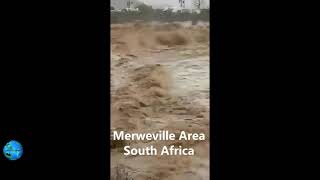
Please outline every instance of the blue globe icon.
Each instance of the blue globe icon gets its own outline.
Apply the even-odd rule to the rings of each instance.
[[[12,140],[6,144],[3,149],[4,156],[8,159],[11,160],[17,160],[21,157],[23,153],[23,149],[21,144],[18,141]]]

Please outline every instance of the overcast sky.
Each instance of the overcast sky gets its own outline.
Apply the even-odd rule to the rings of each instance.
[[[140,0],[141,2],[145,2],[145,3],[153,6],[153,8],[162,8],[168,6],[172,7],[173,6],[179,7],[179,0]],[[194,0],[185,0],[185,4],[186,8],[191,8],[192,6],[192,1]],[[209,0],[203,0],[205,4],[204,6],[208,6],[209,4]]]

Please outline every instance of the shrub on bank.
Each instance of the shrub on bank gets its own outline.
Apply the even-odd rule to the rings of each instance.
[[[209,21],[209,18],[210,14],[209,9],[204,9],[198,14],[199,13],[189,12],[173,12],[169,10],[168,11],[164,11],[161,9],[153,9],[149,6],[144,5],[142,6],[138,6],[136,7],[140,10],[138,11],[130,11],[126,10],[118,11],[112,11],[111,14],[111,23],[123,23],[135,21],[143,21],[147,22],[152,21],[169,22],[178,21],[191,21],[195,22],[200,21]]]

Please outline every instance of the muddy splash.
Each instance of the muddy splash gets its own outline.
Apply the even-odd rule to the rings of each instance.
[[[197,27],[184,25],[184,26],[177,23],[167,24],[151,24],[134,23],[136,24],[115,25],[112,27],[111,38],[112,44],[112,48],[114,52],[125,53],[131,53],[139,51],[146,51],[149,49],[155,49],[163,47],[169,47],[193,45],[200,43],[208,43],[209,39],[209,31],[208,27],[204,26],[199,26]]]

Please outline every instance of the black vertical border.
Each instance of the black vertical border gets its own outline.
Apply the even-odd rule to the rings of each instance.
[[[103,44],[101,47],[105,49],[101,52],[107,52],[101,57],[105,57],[102,60],[102,65],[101,72],[103,72],[102,81],[101,80],[102,86],[102,92],[103,96],[102,100],[102,104],[101,108],[103,109],[102,122],[100,131],[104,133],[101,136],[101,143],[103,146],[103,148],[101,148],[101,154],[103,154],[102,159],[105,159],[105,162],[103,162],[101,167],[105,169],[106,173],[105,172],[101,179],[106,179],[110,178],[110,142],[110,121],[111,123],[110,114],[110,103],[111,105],[110,98],[110,71],[111,73],[110,65],[111,61],[110,32],[110,2],[106,0],[102,0],[104,1],[104,14],[102,22],[103,22]]]
[[[104,21],[103,19],[104,25],[104,35],[105,39],[104,43],[106,48],[104,52],[107,52],[102,64],[103,64],[102,70],[103,74],[103,78],[102,82],[105,88],[103,88],[104,98],[103,97],[102,107],[105,111],[107,113],[104,113],[102,121],[102,127],[101,131],[105,133],[102,140],[103,143],[107,142],[102,149],[104,154],[105,154],[106,164],[108,164],[107,169],[107,174],[109,179],[111,179],[111,154],[110,147],[111,115],[110,109],[111,107],[111,94],[110,90],[111,84],[111,75],[110,77],[111,71],[110,66],[111,60],[111,46],[110,42],[111,38],[111,32],[110,17],[111,19],[110,12],[110,5],[111,1],[106,0],[104,10],[105,8]],[[101,167],[105,167],[107,166],[103,166]]]

